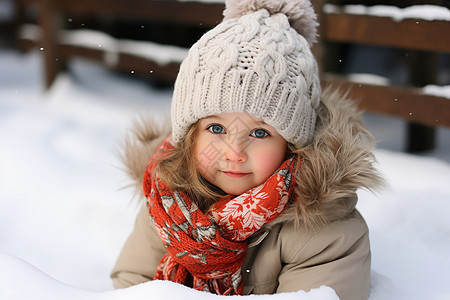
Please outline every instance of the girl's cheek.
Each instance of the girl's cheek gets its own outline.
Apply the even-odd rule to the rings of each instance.
[[[278,168],[282,163],[285,156],[285,151],[277,150],[273,151],[261,151],[255,154],[254,158],[256,163],[260,166],[260,168],[261,172],[268,176],[272,175],[274,171],[276,171]]]
[[[203,135],[199,134],[197,144],[194,151],[195,153],[196,166],[202,176],[206,178],[205,175],[209,173],[211,168],[217,167],[218,161],[221,155],[220,149],[215,146],[217,144],[207,135]]]

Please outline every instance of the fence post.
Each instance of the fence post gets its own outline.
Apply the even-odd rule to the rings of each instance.
[[[409,81],[412,86],[422,87],[428,84],[433,84],[437,82],[438,64],[438,54],[429,52],[419,51],[408,52],[409,64]],[[435,148],[436,140],[436,129],[433,127],[411,122],[407,124],[407,129],[406,152],[418,152],[431,150]]]
[[[45,88],[49,88],[62,68],[62,59],[59,52],[58,30],[62,28],[62,18],[60,13],[58,13],[52,0],[41,0],[39,3],[39,23],[43,32],[42,40],[41,38],[39,48],[42,51],[45,74]]]

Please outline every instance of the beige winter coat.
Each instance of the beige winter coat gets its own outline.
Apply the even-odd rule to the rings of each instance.
[[[367,299],[369,294],[370,268],[371,259],[368,230],[364,220],[355,207],[357,201],[356,190],[361,187],[371,189],[381,185],[382,181],[373,166],[374,158],[371,152],[371,138],[361,125],[359,113],[352,102],[335,92],[325,91],[322,96],[322,106],[319,113],[319,120],[315,140],[302,154],[302,166],[300,178],[302,191],[299,198],[308,205],[293,204],[285,213],[250,237],[249,244],[242,268],[245,294],[268,294],[303,290],[307,291],[325,285],[332,287],[342,300]],[[137,217],[134,230],[127,241],[111,274],[115,288],[124,288],[151,280],[165,249],[151,221],[144,204]],[[139,188],[149,157],[157,144],[168,135],[168,131],[159,129],[153,122],[140,122],[127,141],[123,158],[129,174]],[[298,209],[302,215],[298,218]]]

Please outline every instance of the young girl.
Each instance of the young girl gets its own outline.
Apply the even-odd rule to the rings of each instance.
[[[329,90],[321,93],[316,62],[309,48],[316,37],[316,17],[310,3],[304,0],[264,1],[227,1],[224,21],[203,36],[190,50],[180,69],[174,89],[171,131],[150,121],[137,128],[126,149],[125,162],[132,177],[141,185],[147,201],[138,215],[134,230],[127,241],[111,275],[116,288],[122,288],[155,279],[170,280],[200,290],[223,295],[276,293],[310,289],[326,285],[332,287],[341,299],[367,299],[369,293],[370,251],[367,225],[355,208],[358,188],[372,189],[383,183],[373,165],[372,138],[362,126],[359,113],[352,102]]]

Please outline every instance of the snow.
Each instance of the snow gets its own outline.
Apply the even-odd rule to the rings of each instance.
[[[0,288],[0,296],[4,299],[54,299],[77,300],[81,299],[86,300],[112,300],[133,299],[137,300],[160,299],[187,299],[206,300],[236,298],[240,296],[218,296],[203,292],[197,291],[175,283],[170,282],[156,281],[145,283],[126,289],[122,290],[99,292],[93,292],[80,289],[64,284],[47,275],[26,262],[12,256],[0,254],[0,265],[3,267],[0,270],[0,279],[3,285],[7,287],[2,291]],[[339,299],[333,289],[325,286],[306,292],[302,291],[273,295],[251,296],[247,298],[253,298],[258,297],[259,300],[332,300]],[[9,272],[4,270],[14,270],[14,272]]]
[[[137,56],[143,57],[156,62],[162,65],[174,62],[178,63],[183,61],[186,57],[188,53],[188,49],[185,48],[159,44],[146,42],[142,41],[126,40],[121,40],[120,48],[121,52],[128,53]]]
[[[151,115],[162,121],[169,113],[171,90],[154,88],[137,78],[111,73],[91,62],[76,59],[70,66],[70,73],[61,75],[49,91],[43,91],[42,70],[38,52],[24,55],[0,49],[0,290],[0,299],[157,299],[161,298],[194,299],[214,299],[218,296],[197,292],[182,286],[167,282],[151,282],[127,289],[114,291],[108,275],[131,229],[139,206],[132,198],[133,191],[122,188],[129,183],[121,169],[116,155],[124,136],[135,118],[144,115]],[[378,148],[375,152],[380,168],[392,187],[376,195],[360,190],[358,207],[366,219],[370,229],[372,254],[371,300],[401,299],[450,299],[450,287],[448,283],[450,264],[450,161],[450,145],[445,143],[444,158],[412,155]],[[250,297],[272,300],[281,299],[337,299],[333,289],[322,287],[308,293],[302,292]],[[374,122],[375,129],[385,126],[384,122]],[[387,126],[390,135],[396,130]]]
[[[381,86],[385,86],[390,84],[390,80],[385,77],[373,74],[367,73],[350,73],[345,76],[347,80],[357,83],[364,84],[368,84]],[[424,94],[429,95],[446,98],[450,100],[450,85],[443,86],[435,85],[427,85],[420,90]]]
[[[75,30],[64,30],[60,33],[59,38],[62,44],[71,45],[104,51],[104,63],[113,68],[118,62],[118,55],[122,53],[145,58],[161,65],[165,65],[173,62],[180,63],[187,55],[189,49],[175,46],[158,44],[148,41],[141,41],[121,39],[117,39],[103,32],[89,29],[79,29]],[[20,27],[20,38],[37,41],[42,34],[40,27],[32,24],[25,24]]]
[[[444,6],[428,5],[415,5],[404,8],[399,8],[394,6],[382,5],[369,6],[359,5],[350,5],[338,6],[331,4],[325,4],[323,10],[327,13],[331,13],[344,12],[349,14],[362,15],[368,15],[382,17],[389,17],[398,22],[407,19],[420,19],[430,21],[438,20],[441,21],[450,21],[450,10]]]
[[[30,40],[32,41],[36,41],[40,40],[43,35],[43,32],[41,27],[33,24],[24,24],[19,27],[19,31],[18,36],[22,39]]]
[[[359,83],[366,84],[378,85],[382,86],[389,85],[389,79],[385,77],[373,74],[365,73],[351,73],[353,74],[349,74],[346,76],[348,80]]]
[[[161,65],[164,65],[173,62],[181,62],[187,55],[188,49],[174,46],[164,45],[154,43],[147,41],[138,41],[132,40],[116,39],[102,32],[93,30],[81,29],[77,30],[66,30],[62,32],[60,36],[63,44],[75,45],[88,48],[101,49],[108,53],[115,55],[118,53],[125,53],[149,59]]]
[[[430,85],[428,85],[423,88],[423,92],[426,94],[442,97],[450,99],[450,85],[444,86]]]

